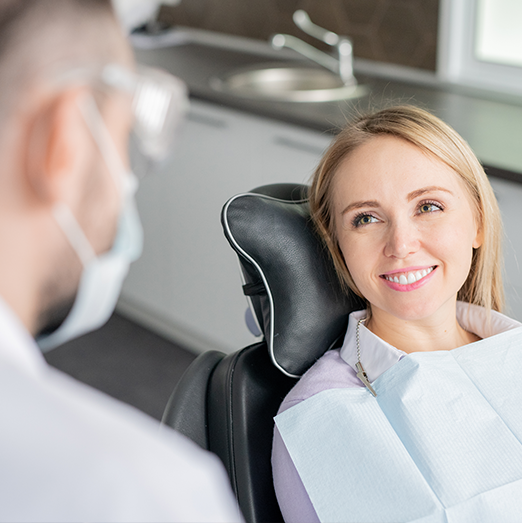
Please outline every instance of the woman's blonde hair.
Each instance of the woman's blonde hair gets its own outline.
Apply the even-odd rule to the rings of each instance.
[[[315,172],[309,193],[311,216],[332,257],[338,275],[342,284],[364,298],[355,284],[347,268],[337,240],[333,207],[333,183],[340,164],[350,153],[373,137],[386,135],[404,139],[448,165],[464,182],[473,204],[476,220],[482,234],[483,244],[474,250],[469,274],[457,297],[461,301],[482,306],[489,310],[502,311],[504,304],[504,293],[502,281],[502,225],[498,205],[491,186],[483,169],[470,147],[451,127],[426,111],[412,106],[398,106],[385,109],[367,116],[360,117],[346,127],[331,144]]]

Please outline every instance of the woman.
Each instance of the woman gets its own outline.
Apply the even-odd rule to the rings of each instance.
[[[501,223],[499,209],[485,173],[469,147],[455,131],[431,114],[414,107],[393,107],[362,118],[349,125],[331,145],[315,173],[310,192],[311,215],[330,253],[342,284],[366,300],[368,309],[351,313],[342,349],[328,351],[303,377],[283,401],[276,419],[272,461],[276,493],[286,522],[337,521],[371,522],[398,521],[518,521],[522,512],[522,414],[518,415],[522,392],[518,374],[522,367],[522,325],[498,312],[504,307],[501,274]]]

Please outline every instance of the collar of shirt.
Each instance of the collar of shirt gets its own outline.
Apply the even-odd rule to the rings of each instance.
[[[4,300],[0,296],[0,360],[16,365],[32,373],[39,373],[46,365],[45,361],[41,352],[36,343],[20,320]]]
[[[371,383],[407,354],[381,339],[362,324],[359,328],[359,334],[361,361]],[[487,338],[521,326],[521,323],[495,311],[491,311],[491,321],[488,323],[487,311],[482,307],[457,301],[457,320],[464,329],[477,335],[482,338]],[[347,332],[340,352],[341,358],[357,372],[355,365],[358,360],[357,354],[356,333],[357,322],[362,318],[366,318],[367,310],[360,310],[350,314]]]

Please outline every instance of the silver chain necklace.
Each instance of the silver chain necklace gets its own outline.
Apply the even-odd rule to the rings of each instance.
[[[363,318],[358,321],[356,328],[356,336],[357,356],[358,362],[357,360],[356,366],[357,372],[357,376],[373,395],[376,398],[377,394],[370,383],[367,374],[362,365],[360,357],[360,350],[359,329],[360,325],[365,322],[367,318]]]

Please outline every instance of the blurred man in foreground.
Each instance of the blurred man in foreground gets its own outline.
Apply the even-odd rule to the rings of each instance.
[[[159,156],[168,124],[178,117],[184,97],[181,86],[166,76],[154,78],[135,73],[132,55],[114,17],[110,0],[0,0],[0,341],[0,521],[241,521],[221,463],[181,436],[167,429],[159,436],[156,424],[144,415],[78,383],[47,366],[39,348],[48,349],[100,325],[110,316],[129,264],[141,252],[141,230],[134,203],[137,180],[128,170],[127,139],[133,124],[144,152]]]

